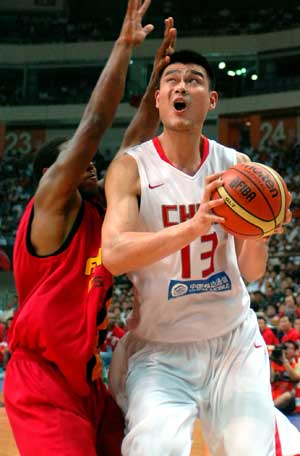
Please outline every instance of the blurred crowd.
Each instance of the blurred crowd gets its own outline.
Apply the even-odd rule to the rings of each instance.
[[[0,249],[4,250],[11,256],[12,249],[19,220],[28,201],[33,192],[32,171],[32,154],[26,155],[12,149],[4,155],[0,165],[0,224],[1,228],[0,237]]]
[[[255,282],[247,284],[251,300],[251,306],[257,315],[261,332],[269,348],[272,370],[273,397],[275,402],[285,413],[300,412],[300,249],[300,174],[300,145],[296,144],[288,146],[280,142],[276,144],[266,144],[263,150],[256,150],[250,147],[243,148],[253,161],[261,162],[273,167],[284,177],[293,197],[292,209],[293,215],[292,221],[285,229],[284,233],[270,238],[269,245],[270,256],[267,270],[263,278]],[[2,227],[0,237],[0,250],[11,256],[17,226],[24,208],[34,190],[34,186],[31,177],[33,152],[25,157],[11,149],[5,155],[0,165],[0,223]],[[102,374],[106,377],[112,353],[120,339],[126,332],[126,320],[133,307],[133,295],[131,285],[125,277],[117,277],[115,281],[112,303],[109,313],[110,322],[107,338],[101,349],[104,369]],[[8,309],[8,314],[0,310],[0,359],[7,363],[7,343],[5,337],[16,303]],[[96,154],[96,166],[103,171],[108,164],[101,154]],[[110,156],[113,151],[108,151]]]
[[[18,299],[16,295],[14,294],[7,303],[4,309],[0,307],[0,366],[5,370],[7,364],[10,358],[10,354],[8,344],[8,332],[15,312],[17,308]],[[1,375],[0,378],[1,380]]]
[[[59,81],[53,76],[54,72],[49,69],[41,74],[37,72],[37,81],[36,86],[30,88],[30,94],[24,92],[24,81],[22,71],[13,75],[13,78],[8,70],[3,76],[6,80],[11,76],[13,80],[13,85],[0,82],[0,105],[3,106],[38,105],[59,104],[79,104],[85,102],[91,92],[94,85],[94,78],[90,78],[86,71],[88,67],[84,66],[76,69],[72,68],[73,72],[71,76],[68,67],[65,71],[66,74],[63,74],[63,68],[60,75],[61,79],[68,77],[68,80],[63,83],[61,80]]]
[[[178,28],[183,36],[238,35],[242,33],[249,34],[263,33],[293,28],[300,25],[300,5],[287,3],[278,7],[266,7],[246,9],[233,9],[229,6],[218,8],[209,8],[204,12],[200,4],[183,5],[173,0],[164,0],[157,5],[153,4],[148,20],[155,25],[154,36],[162,31],[162,17],[174,16]],[[80,15],[85,18],[83,20],[77,15],[58,14],[46,15],[35,14],[9,15],[3,16],[0,22],[1,26],[0,41],[8,43],[48,43],[114,40],[119,30],[120,24],[118,16],[113,18],[113,13],[101,8],[101,3],[97,10],[90,14]]]

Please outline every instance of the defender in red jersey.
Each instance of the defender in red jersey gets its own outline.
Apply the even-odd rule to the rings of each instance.
[[[95,167],[91,160],[106,129],[110,126],[124,90],[127,69],[133,48],[141,43],[152,29],[152,25],[142,26],[141,21],[151,1],[129,0],[122,30],[92,95],[79,126],[71,140],[56,139],[41,147],[34,164],[34,173],[39,183],[36,193],[26,209],[19,226],[14,251],[14,271],[19,300],[19,306],[10,333],[10,345],[12,357],[7,368],[4,391],[6,409],[20,453],[24,456],[87,455],[115,456],[121,454],[120,449],[123,433],[123,416],[102,381],[98,346],[103,342],[107,320],[107,311],[111,297],[112,277],[102,264],[101,251],[101,231],[103,211]],[[169,62],[167,54],[174,43],[176,32],[173,26],[173,21],[171,17],[165,21],[165,37],[155,59],[152,77],[137,114],[126,132],[123,147],[139,142],[143,136],[150,137],[157,128],[158,118],[153,102],[157,76],[162,66]]]

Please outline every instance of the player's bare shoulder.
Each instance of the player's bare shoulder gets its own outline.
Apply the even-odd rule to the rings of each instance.
[[[240,152],[236,152],[237,158],[237,164],[242,163],[250,162],[251,160],[248,155],[245,154]]]
[[[137,163],[135,159],[125,151],[121,154],[118,154],[112,162],[109,167],[105,179],[105,187],[106,193],[113,191],[118,188],[120,192],[121,191],[128,191],[129,188],[131,193],[139,195],[140,193],[140,180]]]

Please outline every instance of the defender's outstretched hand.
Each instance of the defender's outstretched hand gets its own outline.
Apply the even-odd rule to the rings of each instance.
[[[144,41],[146,37],[154,28],[153,24],[142,25],[142,20],[152,0],[145,0],[143,3],[142,0],[129,0],[128,2],[127,11],[123,23],[119,38],[119,40],[126,44],[130,46],[135,47],[139,45]]]
[[[176,28],[174,28],[174,21],[172,17],[170,17],[164,20],[165,25],[164,36],[155,56],[151,76],[148,85],[137,112],[126,131],[123,140],[120,150],[122,154],[125,149],[148,140],[155,136],[159,126],[159,114],[155,104],[155,94],[157,87],[160,74],[163,68],[169,63],[170,57],[169,57],[174,51],[176,39]]]
[[[177,32],[176,28],[174,26],[174,19],[171,17],[164,19],[165,26],[164,37],[162,42],[156,53],[156,54],[153,66],[153,77],[158,78],[161,71],[170,61],[170,55],[174,53],[175,49],[176,40]]]

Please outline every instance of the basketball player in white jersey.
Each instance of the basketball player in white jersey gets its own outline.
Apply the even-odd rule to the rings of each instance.
[[[163,126],[163,132],[159,137],[128,150],[126,154],[112,164],[107,174],[106,189],[108,208],[103,230],[103,262],[113,274],[127,273],[134,285],[139,303],[137,324],[120,343],[112,365],[111,386],[117,400],[125,412],[128,430],[122,446],[123,456],[190,456],[194,420],[199,416],[212,456],[290,456],[300,453],[300,437],[295,428],[289,427],[291,443],[280,443],[270,389],[268,352],[259,331],[255,314],[250,309],[250,300],[242,276],[248,281],[256,280],[264,274],[268,255],[266,240],[238,240],[225,232],[220,224],[224,220],[210,212],[213,207],[223,204],[222,200],[210,200],[212,191],[222,183],[222,172],[236,163],[249,160],[246,156],[202,136],[203,123],[209,110],[214,109],[218,100],[212,69],[204,57],[191,51],[181,51],[172,55],[169,64],[162,72],[159,89],[156,94],[156,103]]]

